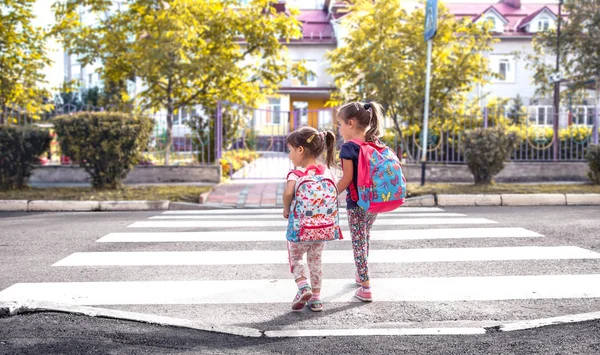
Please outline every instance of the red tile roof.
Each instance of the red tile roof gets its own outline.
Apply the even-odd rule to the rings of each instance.
[[[303,38],[298,40],[292,40],[291,43],[336,43],[333,27],[326,11],[322,10],[301,10],[298,19],[302,24],[302,28]]]
[[[509,22],[502,36],[512,37],[517,36],[525,36],[532,35],[517,27],[528,21],[530,21],[545,8],[549,9],[556,17],[558,13],[558,4],[522,4],[519,9],[504,3],[498,3],[492,5],[494,9],[504,16]],[[469,18],[472,20],[476,20],[491,7],[489,4],[455,3],[444,4],[451,13],[460,18]]]

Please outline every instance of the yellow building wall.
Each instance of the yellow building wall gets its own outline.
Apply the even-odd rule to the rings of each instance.
[[[290,100],[290,112],[292,112],[290,119],[290,127],[293,127],[293,120],[294,102],[307,102],[308,106],[309,113],[308,118],[308,125],[318,129],[318,116],[317,112],[309,112],[313,110],[330,109],[326,105],[328,99],[303,98],[300,96],[296,97],[292,96]]]

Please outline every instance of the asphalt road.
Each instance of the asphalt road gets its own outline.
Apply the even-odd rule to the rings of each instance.
[[[480,218],[495,222],[490,224],[388,225],[395,217],[382,217],[376,223],[373,233],[396,233],[401,236],[416,230],[438,230],[450,228],[517,228],[536,233],[539,237],[492,237],[452,238],[443,236],[412,239],[374,237],[371,246],[372,253],[389,253],[445,250],[468,260],[450,261],[428,260],[374,262],[370,268],[375,286],[380,279],[380,302],[374,286],[375,303],[350,302],[354,269],[351,262],[324,264],[325,289],[328,280],[348,279],[340,290],[328,290],[332,294],[323,314],[314,314],[307,310],[298,314],[289,313],[289,302],[294,295],[293,285],[268,301],[252,301],[253,293],[262,291],[250,288],[250,296],[213,293],[207,296],[202,288],[190,289],[191,285],[226,285],[235,293],[240,282],[255,281],[255,285],[287,282],[291,277],[285,263],[225,262],[231,253],[286,253],[284,240],[244,241],[184,241],[177,238],[184,233],[234,232],[242,234],[250,232],[283,231],[281,227],[265,227],[256,214],[255,225],[240,228],[243,217],[227,218],[226,213],[196,220],[192,215],[175,220],[148,219],[163,216],[160,212],[116,213],[0,213],[0,300],[11,298],[17,285],[33,286],[28,297],[42,299],[46,297],[116,309],[197,320],[220,325],[235,325],[263,330],[464,327],[489,327],[514,321],[600,311],[600,298],[596,296],[553,297],[552,292],[569,292],[570,285],[547,285],[549,296],[498,296],[484,290],[502,277],[551,277],[562,274],[566,281],[600,274],[600,209],[596,207],[471,207],[467,208],[446,208],[438,213],[465,214],[464,218]],[[79,316],[47,315],[42,314],[1,319],[7,326],[0,329],[0,354],[2,345],[25,352],[27,341],[30,337],[33,348],[45,346],[54,336],[34,338],[27,334],[28,324],[37,331],[52,331],[52,326],[72,329],[58,345],[77,343],[77,331],[85,332],[86,325],[97,327],[99,333],[88,332],[91,336],[89,349],[105,344],[111,350],[116,339],[122,339],[123,348],[139,346],[147,353],[165,353],[163,349],[173,347],[173,353],[210,348],[216,353],[246,352],[271,353],[293,352],[305,343],[301,340],[233,339],[226,336],[201,333],[189,337],[190,331],[108,320],[82,320]],[[597,337],[582,335],[598,333],[598,322],[555,327],[538,331],[474,336],[421,337],[372,337],[308,338],[314,353],[323,353],[332,346],[344,353],[370,349],[375,353],[399,352],[436,353],[439,344],[440,353],[513,353],[598,353]],[[120,303],[118,298],[111,303],[102,295],[87,294],[75,296],[62,286],[65,282],[77,284],[85,291],[90,284],[100,282],[110,283],[107,293],[123,292],[122,285],[135,282],[141,285],[158,282],[157,287],[183,286],[184,295],[156,288],[152,292],[128,295],[139,301]],[[129,265],[112,264],[111,258],[105,258],[106,266],[92,261],[92,253],[155,253],[158,264],[134,261]],[[419,290],[406,290],[408,299],[397,299],[386,280],[427,285],[434,281],[434,300],[418,299]],[[97,240],[111,233],[137,233],[138,237],[168,232],[166,242],[101,243]],[[460,279],[466,282],[483,282],[473,292],[482,294],[481,299],[452,299],[452,282]],[[164,259],[164,252],[201,252],[200,258],[224,257],[221,262],[197,263],[182,266],[178,257]],[[135,223],[149,221],[153,223],[199,221],[210,223],[226,221],[224,227],[187,226],[138,228],[127,227]],[[508,256],[507,260],[482,259],[457,253],[473,248],[485,254],[487,249]],[[329,243],[327,252],[349,251],[350,242]],[[554,248],[558,255],[542,257],[538,250],[517,251],[529,247]],[[76,254],[81,252],[80,265],[52,266]],[[133,336],[131,332],[162,332],[162,337]],[[518,294],[525,285],[509,285],[506,290]],[[190,338],[178,348],[171,339]],[[240,345],[240,349],[218,346],[223,342]],[[567,256],[566,247],[585,256]],[[587,285],[593,294],[600,286]],[[440,279],[450,285],[440,288]],[[506,342],[516,342],[511,351]],[[58,349],[40,353],[62,353]],[[278,222],[280,216],[274,214],[272,220]],[[446,220],[464,217],[448,216]]]

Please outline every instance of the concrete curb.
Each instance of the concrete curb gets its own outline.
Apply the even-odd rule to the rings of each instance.
[[[501,195],[489,195],[485,194],[469,195],[443,195],[437,195],[437,205],[440,206],[501,206],[502,202]]]
[[[404,206],[411,207],[435,207],[437,203],[436,200],[435,195],[423,195],[425,196],[420,196],[406,199]]]
[[[11,212],[21,211],[28,212],[79,212],[102,211],[161,211],[169,209],[170,202],[165,200],[163,201],[148,201],[144,200],[138,201],[134,200],[128,201],[81,201],[59,200],[35,200],[31,201],[23,200],[0,200],[0,211]]]
[[[448,327],[414,328],[408,327],[398,328],[321,329],[299,330],[261,330],[245,327],[215,325],[203,322],[171,317],[94,307],[54,303],[50,302],[30,300],[20,301],[0,302],[0,318],[32,313],[47,312],[54,312],[78,315],[122,320],[166,326],[191,329],[202,331],[255,338],[265,337],[276,338],[339,336],[398,336],[431,335],[478,335],[527,330],[556,325],[596,320],[600,320],[600,312],[585,313],[507,323],[491,327]]]
[[[28,201],[26,200],[0,200],[0,211],[27,211],[28,209]]]
[[[406,199],[405,207],[432,207],[439,206],[443,207],[462,206],[584,206],[600,206],[600,194],[498,194],[448,195],[444,194],[420,196]],[[102,201],[36,200],[32,201],[22,200],[0,200],[0,211],[7,212],[27,211],[32,212],[73,212],[96,211],[153,211],[176,210],[189,210],[236,209],[233,205],[228,206],[207,202],[200,204],[180,202],[158,201]],[[279,206],[247,205],[242,208],[276,208]],[[207,192],[204,201],[208,199],[210,192]],[[342,201],[340,207],[344,206]]]
[[[566,205],[566,198],[565,194],[502,194],[501,197],[503,206],[549,206]]]
[[[41,312],[55,312],[96,317],[115,319],[183,328],[193,329],[203,331],[228,334],[246,337],[262,337],[265,335],[261,331],[251,328],[232,326],[218,326],[198,321],[194,321],[177,318],[132,312],[101,308],[84,306],[54,303],[41,301],[25,300],[26,301],[6,302],[0,302],[0,317],[14,316],[22,314]]]
[[[566,194],[566,205],[600,205],[600,194]]]
[[[200,194],[199,199],[199,204],[205,204],[208,199],[210,195],[213,191],[215,186],[214,186],[209,189],[209,190],[205,192]]]

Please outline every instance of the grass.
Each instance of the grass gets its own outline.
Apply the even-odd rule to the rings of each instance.
[[[185,202],[198,203],[199,195],[209,190],[211,186],[196,186],[174,185],[163,186],[157,185],[149,186],[127,186],[120,190],[95,190],[91,188],[77,187],[60,187],[30,188],[13,191],[0,191],[0,200],[18,199],[25,200],[144,200],[168,200],[174,202]],[[513,193],[517,194],[538,193],[600,193],[600,185],[582,184],[497,184],[489,186],[477,186],[470,184],[458,184],[436,183],[427,184],[423,187],[416,183],[408,183],[408,197],[435,194],[492,194]]]
[[[209,190],[211,186],[189,186],[181,185],[159,186],[154,185],[152,186],[126,186],[122,189],[118,190],[95,190],[91,188],[83,187],[62,187],[30,188],[12,191],[0,191],[0,200],[16,199],[23,200],[78,200],[82,201],[89,200],[168,200],[174,202],[187,202],[198,203],[200,194]]]
[[[436,183],[426,184],[424,187],[417,183],[409,183],[407,187],[408,197],[412,197],[433,194],[502,194],[506,193],[519,194],[546,193],[600,193],[600,185],[582,184],[496,184],[489,186],[478,186],[471,184],[458,184]]]

